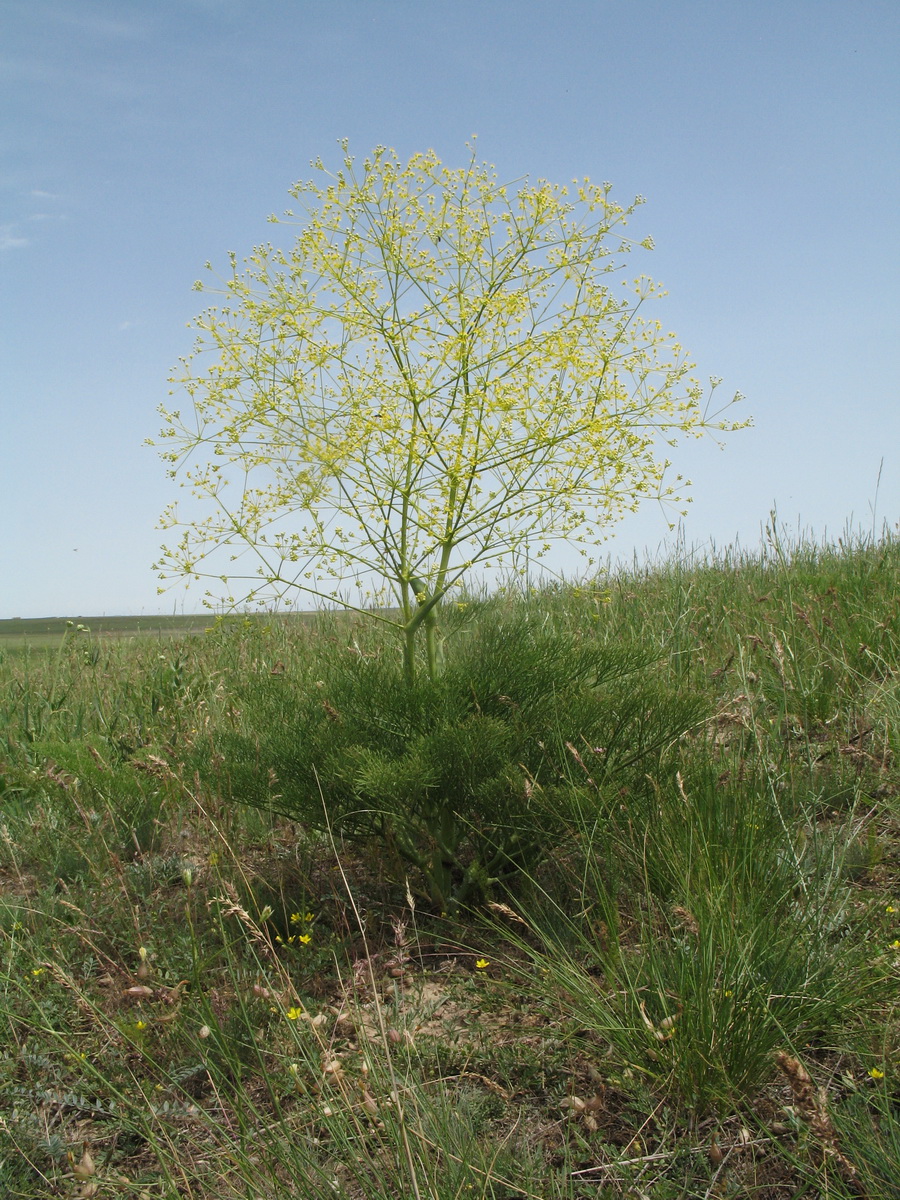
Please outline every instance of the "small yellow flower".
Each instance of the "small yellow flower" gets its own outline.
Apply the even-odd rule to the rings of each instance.
[[[303,1009],[295,1006],[286,1011],[285,1015],[288,1020],[295,1021],[299,1019],[302,1015]]]
[[[891,948],[895,950],[900,950],[900,940],[896,940],[891,943]]]
[[[895,906],[891,904],[887,904],[885,911],[889,914],[896,913],[897,910]]]
[[[490,961],[483,958],[479,958],[475,963],[476,969],[480,970],[484,970],[490,966]]]
[[[868,1074],[872,1079],[876,1080],[884,1078],[884,1072],[877,1068],[878,1067],[874,1067],[869,1070]]]
[[[301,943],[306,945],[310,943],[312,939],[311,934],[306,933],[308,934],[296,935],[296,940]]]
[[[135,1024],[135,1029],[138,1031],[142,1031],[147,1027],[146,1023],[142,1020],[138,1020]]]
[[[31,973],[34,978],[38,977],[44,973],[44,968],[34,968]]]

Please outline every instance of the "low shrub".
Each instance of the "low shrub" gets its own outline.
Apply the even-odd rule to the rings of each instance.
[[[339,647],[318,665],[319,679],[303,672],[252,676],[238,692],[241,727],[208,747],[202,768],[236,801],[273,809],[315,828],[330,828],[343,838],[379,841],[386,859],[401,875],[413,867],[428,899],[441,912],[477,902],[494,886],[514,887],[563,836],[572,804],[623,786],[658,765],[662,756],[701,716],[701,703],[664,685],[646,648],[573,634],[534,612],[488,607],[446,647],[444,670],[435,680],[420,678],[410,686],[391,647],[376,646],[370,651]]]

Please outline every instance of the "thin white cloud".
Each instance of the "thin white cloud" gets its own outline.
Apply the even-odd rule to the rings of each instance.
[[[15,58],[4,55],[0,57],[0,75],[6,85],[27,84],[38,84],[51,85],[58,77],[59,73],[54,65],[31,58],[25,57]]]
[[[12,224],[2,224],[0,227],[0,252],[25,247],[29,245],[29,239],[21,236],[16,233],[16,226]]]
[[[188,3],[196,7],[215,14],[225,12],[236,12],[244,6],[244,0],[188,0]]]
[[[121,20],[116,20],[83,14],[74,14],[67,11],[54,14],[58,20],[81,29],[93,35],[110,39],[131,39],[144,37],[146,33],[146,26],[140,23],[129,22]]]
[[[42,199],[59,199],[58,195],[42,189],[32,189],[30,195],[35,198]]]
[[[109,17],[96,10],[91,13],[83,3],[81,10],[75,11],[70,0],[64,0],[64,3],[45,3],[38,5],[31,0],[25,5],[20,5],[20,13],[35,17],[44,27],[53,21],[85,32],[90,35],[110,39],[129,39],[145,37],[147,27],[144,21]]]

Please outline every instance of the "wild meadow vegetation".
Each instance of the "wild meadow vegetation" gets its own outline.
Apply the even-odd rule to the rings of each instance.
[[[635,1197],[882,1198],[900,1196],[900,673],[900,543],[895,536],[785,547],[773,532],[761,553],[669,562],[524,594],[444,599],[442,669],[410,676],[398,638],[357,616],[221,618],[193,636],[105,636],[82,619],[50,648],[0,648],[0,1194],[11,1197],[414,1199]]]

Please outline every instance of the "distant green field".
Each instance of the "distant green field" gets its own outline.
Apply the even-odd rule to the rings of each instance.
[[[232,623],[285,621],[308,620],[315,615],[311,613],[283,614],[275,617],[271,614],[234,614],[221,618],[212,613],[145,616],[79,616],[75,617],[19,618],[0,620],[0,649],[19,651],[26,649],[49,650],[58,648],[66,637],[90,636],[105,639],[156,639],[165,640],[201,634],[222,620]]]
[[[107,638],[166,638],[201,633],[212,624],[215,618],[208,614],[139,617],[127,616],[10,619],[0,620],[0,647],[8,649],[21,649],[27,646],[36,649],[51,649],[59,646],[66,635],[82,634],[87,631],[92,635]]]

